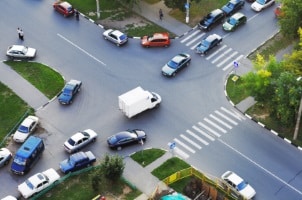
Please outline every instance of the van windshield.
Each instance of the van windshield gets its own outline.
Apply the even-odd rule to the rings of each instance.
[[[26,165],[26,159],[22,157],[16,155],[14,159],[14,162],[18,164],[19,165]]]

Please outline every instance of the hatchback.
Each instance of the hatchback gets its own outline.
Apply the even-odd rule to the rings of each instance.
[[[169,33],[154,33],[153,36],[144,36],[141,41],[142,46],[145,47],[167,47],[171,44],[170,43]]]
[[[239,27],[240,26],[246,23],[247,19],[247,18],[244,14],[237,12],[239,13],[236,13],[229,18],[223,25],[223,29],[226,31],[233,31]]]
[[[70,3],[64,1],[64,2],[57,1],[59,2],[55,2],[53,5],[54,9],[60,13],[65,17],[67,17],[74,14],[75,10],[74,12],[74,9]]]

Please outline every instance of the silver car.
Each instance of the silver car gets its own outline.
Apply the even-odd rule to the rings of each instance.
[[[6,148],[1,148],[0,151],[0,167],[1,167],[8,164],[10,160],[12,157],[12,153]]]
[[[36,55],[36,49],[20,45],[13,45],[8,47],[6,54],[9,58],[28,58],[30,59],[35,57]]]
[[[77,151],[90,143],[95,141],[97,137],[97,133],[91,129],[89,129],[79,132],[76,133],[72,136],[64,143],[64,147],[67,152],[72,153]]]
[[[103,35],[104,39],[108,40],[114,43],[118,46],[119,46],[126,43],[128,40],[128,39],[127,35],[118,30],[109,29],[107,30],[105,30],[107,31],[103,32]]]

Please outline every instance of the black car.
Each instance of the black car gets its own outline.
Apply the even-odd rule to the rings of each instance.
[[[202,54],[206,54],[213,48],[221,43],[222,39],[222,37],[216,34],[213,34],[208,36],[199,43],[195,50],[196,50],[196,53]]]
[[[228,16],[231,15],[239,10],[244,6],[245,2],[244,0],[230,0],[227,4],[222,7],[221,9],[225,14],[226,15]]]
[[[173,77],[175,76],[177,72],[186,67],[189,66],[190,62],[191,62],[191,58],[189,54],[184,53],[180,53],[172,58],[169,62],[162,67],[162,74],[165,76],[169,76],[169,77],[173,76]]]
[[[216,25],[223,22],[225,17],[225,16],[224,12],[220,9],[215,9],[217,10],[214,10],[206,16],[199,22],[198,27],[203,30],[208,31],[210,30]]]
[[[140,143],[146,140],[146,134],[143,130],[137,129],[131,129],[133,130],[128,129],[130,130],[120,132],[114,135],[110,136],[107,140],[107,142],[110,148],[119,150],[124,146],[131,144],[138,143]]]

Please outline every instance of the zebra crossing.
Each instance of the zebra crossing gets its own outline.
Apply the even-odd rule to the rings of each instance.
[[[206,56],[205,59],[216,65],[218,68],[222,68],[223,72],[230,68],[234,66],[234,62],[239,62],[244,56],[230,47],[226,46],[228,45],[223,45],[223,41],[222,40],[222,44],[213,50],[210,55]],[[180,42],[184,44],[192,50],[194,51],[198,44],[199,44],[203,37],[205,37],[206,33],[196,28],[197,29],[194,29],[192,33],[185,35],[184,36]]]
[[[191,154],[195,154],[196,152],[209,145],[217,139],[226,134],[235,126],[236,126],[242,121],[246,119],[246,117],[234,110],[227,109],[223,107],[216,110],[208,116],[204,118],[195,124],[193,124],[191,128],[183,132],[173,139],[173,150],[172,148],[173,153],[185,159],[189,158]],[[167,144],[170,146],[172,144],[171,142]]]

